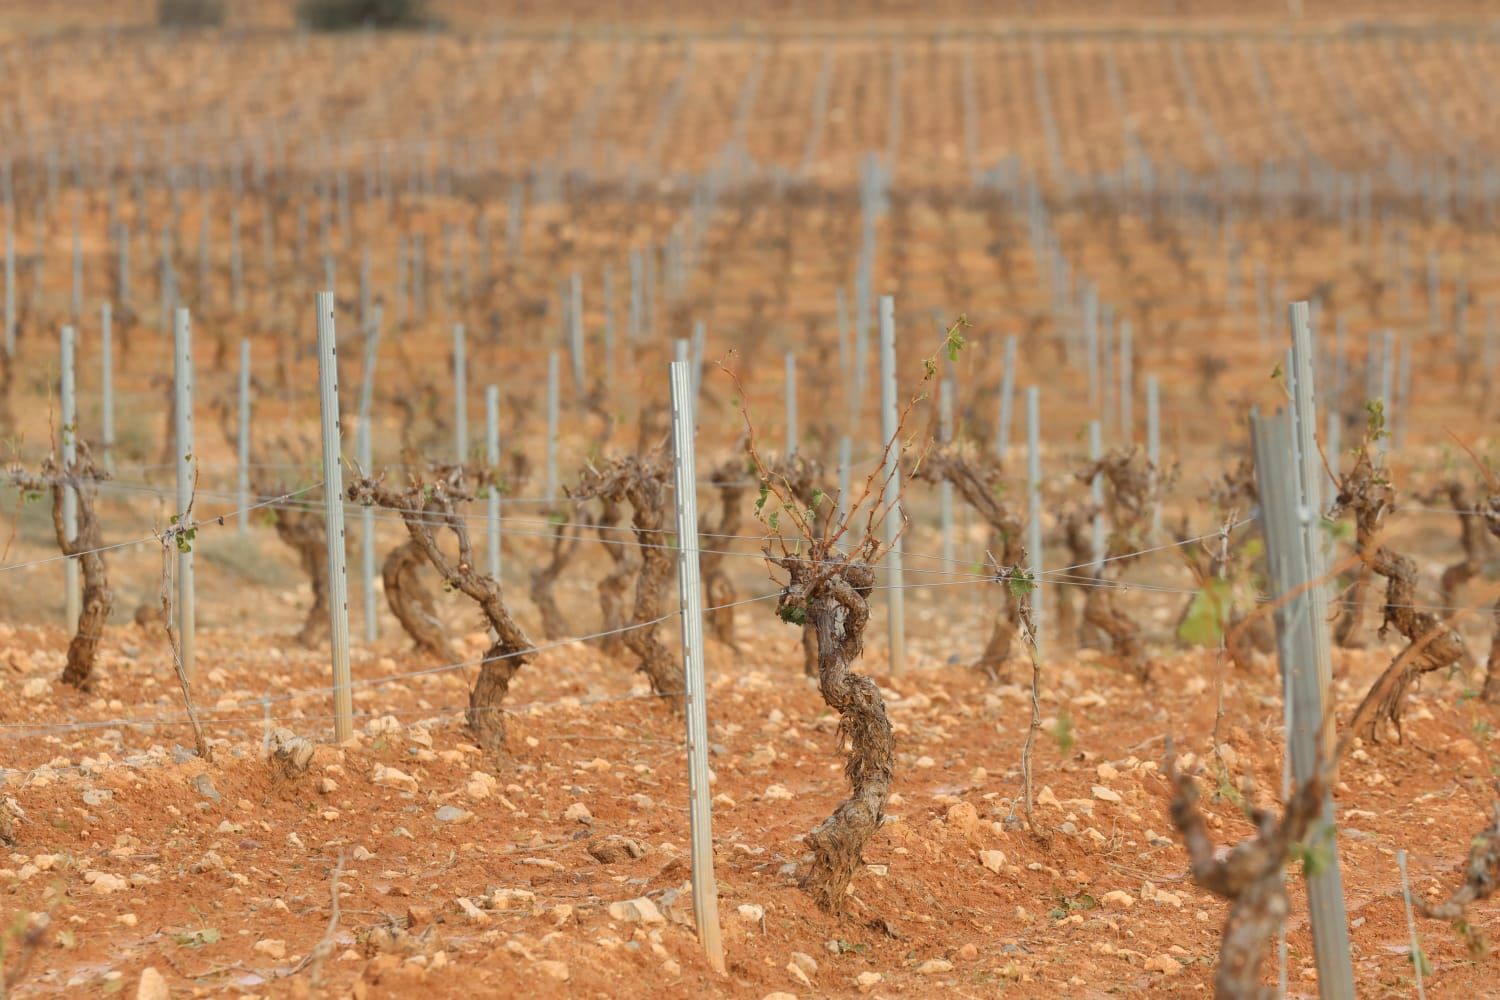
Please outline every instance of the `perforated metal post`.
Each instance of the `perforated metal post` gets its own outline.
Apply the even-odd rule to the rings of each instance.
[[[1156,375],[1150,373],[1146,378],[1147,412],[1147,455],[1155,475],[1159,476],[1161,467],[1159,385]],[[1153,535],[1159,532],[1161,527],[1161,504],[1157,503],[1153,509],[1152,529]]]
[[[15,352],[15,338],[17,318],[16,309],[16,293],[14,228],[10,213],[7,213],[4,252],[4,345],[8,357],[13,359]]]
[[[581,401],[587,394],[584,346],[583,299],[581,276],[574,272],[570,278],[567,306],[568,333],[572,375],[576,398]]]
[[[995,442],[995,451],[997,456],[1004,457],[1009,447],[1012,425],[1016,362],[1017,338],[1012,334],[1006,338],[1004,353],[1002,380],[1000,391],[997,434]]]
[[[899,424],[896,377],[894,302],[892,296],[882,296],[879,301],[880,371],[882,427],[882,447],[887,447],[882,477],[885,481],[883,503],[887,510],[884,520],[889,621],[890,668],[893,675],[905,670],[904,594],[901,537],[902,517]]]
[[[490,384],[485,391],[486,425],[486,459],[492,479],[487,490],[487,556],[488,572],[497,582],[501,581],[501,503],[499,470],[501,459],[499,427],[499,388]]]
[[[112,310],[109,301],[101,305],[100,317],[101,321],[101,444],[106,472],[114,473],[114,462],[115,428],[113,366]]]
[[[1104,494],[1103,489],[1103,477],[1096,472],[1089,480],[1090,499],[1093,510],[1091,521],[1091,552],[1093,563],[1090,569],[1092,574],[1097,576],[1102,569],[1105,552],[1105,525],[1103,517]],[[1088,423],[1089,455],[1091,462],[1096,463],[1103,457],[1102,429],[1099,421],[1095,420]]]
[[[952,572],[954,568],[954,497],[953,484],[945,477],[939,484],[941,551],[944,572]],[[951,377],[941,380],[939,391],[939,439],[945,444],[952,442],[954,430],[954,404],[955,382]]]
[[[70,325],[62,327],[60,341],[60,368],[61,446],[64,475],[71,474],[77,458],[77,410],[76,389],[75,328]],[[64,560],[65,626],[70,631],[76,627],[81,609],[81,595],[79,587],[79,565],[75,556]],[[63,494],[63,514],[65,535],[70,544],[76,540],[78,511],[77,506],[77,494],[71,486],[65,486]]]
[[[1033,621],[1037,646],[1041,647],[1044,633],[1046,589],[1041,579],[1043,560],[1042,512],[1040,487],[1041,481],[1039,388],[1031,385],[1026,390],[1027,436],[1027,474],[1028,506],[1027,543],[1031,562],[1030,569],[1035,585],[1031,591]]]
[[[798,410],[796,354],[788,350],[784,355],[786,426],[785,454],[789,460],[796,454],[798,446]]]
[[[721,939],[714,865],[709,777],[702,593],[700,570],[694,446],[694,397],[688,365],[674,361],[670,366],[675,464],[675,486],[678,544],[678,571],[685,680],[685,713],[690,798],[691,878],[695,923],[709,963],[717,972],[724,973],[725,961]]]
[[[352,706],[342,469],[341,460],[341,425],[339,417],[334,292],[324,290],[316,295],[319,384],[326,539],[327,545],[329,609],[335,732],[335,742],[342,742],[352,736]]]
[[[373,399],[379,342],[383,323],[383,305],[373,305],[368,318],[365,335],[365,351],[360,394],[358,430],[356,438],[356,458],[362,474],[371,475],[373,468]],[[360,512],[361,540],[361,590],[365,641],[370,644],[378,640],[379,630],[376,585],[376,546],[374,512],[370,506],[362,506]]]
[[[238,388],[237,467],[236,472],[237,507],[237,532],[243,536],[248,532],[249,522],[250,486],[251,423],[252,401],[251,362],[251,344],[249,338],[240,341]]]
[[[461,464],[467,460],[468,452],[468,430],[466,344],[466,333],[464,324],[460,323],[453,326],[453,367],[455,418],[454,433],[455,460]]]
[[[178,519],[180,524],[188,518],[194,495],[196,458],[194,451],[192,398],[193,386],[190,313],[186,308],[177,308],[173,323],[175,416],[175,457]],[[177,590],[174,610],[178,629],[184,673],[191,680],[195,667],[195,602],[193,541],[190,541],[177,552]]]
[[[1308,507],[1300,480],[1304,473],[1300,465],[1286,460],[1295,453],[1296,434],[1285,412],[1270,418],[1251,418],[1262,526],[1267,541],[1267,557],[1275,601],[1278,644],[1288,708],[1287,740],[1293,777],[1299,787],[1314,776],[1333,743],[1332,725],[1324,725],[1327,685],[1320,666],[1328,661],[1329,636],[1322,587],[1315,584],[1321,572],[1321,547],[1308,545]],[[1346,917],[1331,794],[1325,789],[1321,824],[1314,831],[1321,863],[1306,875],[1310,920],[1320,996],[1332,1000],[1351,1000],[1354,996]]]
[[[560,357],[555,349],[548,354],[547,387],[547,427],[545,473],[545,499],[550,505],[555,499],[559,488],[558,457],[560,410],[559,394],[560,390]]]

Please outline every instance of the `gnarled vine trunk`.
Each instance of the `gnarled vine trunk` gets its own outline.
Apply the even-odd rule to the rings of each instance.
[[[426,558],[414,541],[408,540],[390,551],[382,565],[383,588],[389,608],[419,651],[446,661],[452,659],[452,653],[443,624],[437,616],[432,594],[422,583],[419,572]]]
[[[102,548],[102,533],[96,510],[99,481],[107,477],[93,463],[86,445],[81,440],[78,444],[79,457],[67,467],[59,467],[50,457],[42,464],[43,479],[18,478],[17,484],[24,490],[50,492],[52,518],[55,535],[62,555],[78,559],[82,586],[80,614],[67,650],[62,682],[86,691],[93,687],[93,672],[103,631],[113,604],[113,593],[109,588]],[[65,495],[71,486],[76,498],[75,530],[70,538],[64,512]]]
[[[852,672],[852,665],[863,652],[863,635],[869,616],[867,599],[875,579],[873,568],[862,562],[847,563],[828,571],[813,561],[790,557],[778,561],[792,577],[778,607],[783,619],[811,624],[817,639],[819,689],[826,703],[840,714],[839,735],[849,749],[845,772],[851,787],[850,795],[806,837],[814,859],[801,884],[824,912],[838,913],[865,846],[881,824],[893,774],[894,736],[879,688],[871,678]],[[811,552],[828,554],[827,546],[815,546]]]
[[[550,512],[549,521],[555,530],[550,547],[549,561],[532,570],[530,577],[530,596],[541,616],[544,636],[548,639],[560,639],[570,635],[570,631],[555,598],[554,586],[566,569],[577,549],[579,540],[579,526],[560,512]]]
[[[440,468],[430,486],[418,482],[399,494],[376,480],[358,479],[348,487],[348,497],[356,502],[373,503],[399,511],[414,546],[439,573],[447,585],[476,601],[496,639],[483,655],[478,678],[470,694],[466,722],[481,747],[496,753],[504,752],[506,732],[503,703],[514,675],[535,656],[535,648],[503,602],[500,584],[486,573],[478,573],[465,519],[457,503],[474,499],[465,487],[463,466]],[[438,545],[436,532],[446,527],[456,540],[459,555],[455,563]]]

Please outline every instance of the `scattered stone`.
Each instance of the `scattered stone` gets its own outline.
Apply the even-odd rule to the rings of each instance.
[[[451,805],[446,805],[439,808],[435,815],[437,820],[441,822],[458,824],[468,822],[474,818],[473,814],[459,807]]]
[[[29,699],[36,699],[44,697],[50,692],[51,682],[46,677],[36,677],[27,680],[23,683],[21,691],[23,697]]]
[[[1113,890],[1103,894],[1099,901],[1105,906],[1114,909],[1129,909],[1135,905],[1136,899],[1128,893],[1121,890]]]
[[[365,861],[374,858],[374,853],[362,845],[358,845],[351,851],[351,857],[356,861]]]
[[[923,975],[929,975],[946,973],[952,971],[954,965],[950,961],[943,959],[928,959],[916,967],[916,973]]]
[[[1001,872],[1006,862],[1006,855],[1000,850],[986,850],[979,852],[979,859],[982,866],[991,871],[997,873]]]
[[[818,963],[813,957],[805,953],[794,951],[790,957],[791,961],[790,964],[798,967],[801,971],[810,976],[816,974],[818,970]]]
[[[788,801],[792,799],[792,793],[784,785],[778,784],[772,784],[764,790],[762,797],[767,801]]]
[[[383,786],[396,788],[403,791],[416,792],[419,786],[416,778],[396,768],[377,763],[372,769],[371,778],[374,783]]]
[[[760,924],[764,921],[765,911],[763,907],[757,904],[741,904],[736,911],[740,919],[748,923],[756,924]]]
[[[483,924],[488,923],[490,918],[471,900],[466,897],[458,897],[455,902],[469,923],[476,924]]]
[[[1114,780],[1119,777],[1118,769],[1106,762],[1098,765],[1096,769],[1096,773],[1098,778],[1101,782]]]
[[[640,923],[650,925],[665,924],[665,919],[656,906],[649,898],[643,896],[634,899],[611,903],[608,908],[609,917],[614,920],[629,923]]]
[[[1036,802],[1038,806],[1051,806],[1060,809],[1062,808],[1061,804],[1057,797],[1049,785],[1044,785],[1037,796]]]
[[[473,771],[470,776],[465,786],[465,792],[472,800],[483,800],[488,798],[495,792],[497,783],[494,777],[481,771]]]
[[[127,878],[105,872],[91,871],[85,873],[84,879],[91,887],[93,893],[97,895],[106,895],[125,890],[130,887]]]
[[[585,804],[581,802],[574,802],[568,806],[564,813],[564,818],[573,821],[584,824],[592,824],[593,818],[591,812]]]
[[[210,801],[217,802],[221,800],[221,796],[214,786],[210,776],[205,773],[200,773],[192,779],[191,784],[197,793]]]
[[[855,980],[857,986],[862,993],[869,993],[882,981],[883,977],[879,972],[869,971],[859,973]]]
[[[972,961],[978,957],[978,947],[972,943],[966,943],[958,950],[957,955],[960,959],[967,961]]]
[[[1121,796],[1113,790],[1105,786],[1096,784],[1092,786],[1092,793],[1094,797],[1102,801],[1112,803],[1118,803],[1122,802]]]
[[[646,853],[645,849],[636,841],[617,835],[612,835],[590,841],[586,849],[590,856],[602,864],[612,864],[640,858]]]
[[[936,763],[932,757],[924,755],[925,756],[918,757],[914,763],[917,768],[928,769],[935,767]]]
[[[1146,960],[1143,967],[1148,971],[1158,972],[1168,975],[1175,975],[1181,971],[1182,967],[1180,963],[1170,955],[1164,954],[1159,954]]]
[[[280,960],[286,957],[286,944],[284,940],[267,938],[257,941],[252,948],[256,953],[265,955],[274,960]]]
[[[92,807],[100,806],[111,800],[113,796],[113,792],[108,789],[88,789],[83,792],[82,799],[85,805]]]
[[[164,976],[154,967],[149,966],[142,970],[138,983],[135,1000],[170,1000],[170,990]]]
[[[761,1000],[798,1000],[797,995],[782,991],[776,991],[765,995]],[[796,971],[800,973],[801,969]],[[790,969],[795,967],[789,966]],[[801,978],[805,979],[805,975]]]

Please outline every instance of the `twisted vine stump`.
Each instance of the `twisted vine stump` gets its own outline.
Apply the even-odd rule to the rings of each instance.
[[[81,570],[82,602],[74,633],[68,647],[61,681],[81,690],[92,690],[99,644],[113,604],[113,593],[109,587],[102,547],[102,531],[96,511],[99,483],[109,477],[95,465],[86,443],[79,439],[77,459],[63,467],[51,455],[43,461],[39,478],[15,470],[12,475],[13,482],[25,495],[50,493],[52,522],[59,549],[63,555],[77,559]],[[64,497],[71,486],[76,498],[76,529],[70,538],[64,514]]]
[[[936,444],[914,471],[914,477],[932,483],[949,482],[990,529],[989,549],[991,556],[1004,566],[1024,565],[1024,521],[1003,498],[1002,467],[997,457],[967,441]],[[1013,588],[1004,587],[1004,608],[996,615],[987,644],[974,666],[993,681],[1003,680],[1012,656],[1015,638],[1022,623],[1021,600]]]
[[[1219,1000],[1273,1000],[1277,989],[1261,985],[1261,970],[1274,940],[1288,913],[1285,868],[1294,848],[1303,843],[1319,817],[1325,790],[1332,779],[1326,765],[1310,780],[1296,790],[1280,819],[1266,809],[1250,808],[1246,814],[1256,833],[1220,859],[1198,806],[1198,792],[1194,779],[1179,772],[1169,743],[1165,770],[1175,793],[1170,814],[1189,856],[1191,876],[1197,885],[1229,902],[1229,910],[1221,938],[1219,963],[1215,973],[1215,997]]]
[[[553,509],[546,512],[552,531],[549,560],[533,569],[529,578],[531,599],[541,615],[543,635],[548,640],[568,637],[571,632],[555,598],[554,589],[556,582],[566,570],[577,550],[580,539],[580,525],[562,509]]]
[[[581,491],[598,497],[600,508],[592,524],[612,564],[611,570],[597,584],[601,613],[601,635],[598,646],[605,652],[614,656],[625,648],[622,634],[617,632],[626,622],[626,603],[630,580],[640,572],[639,560],[634,557],[624,535],[618,529],[623,516],[621,498],[596,493],[592,488],[594,470],[586,472],[580,487]],[[704,555],[705,571],[708,557]]]
[[[732,606],[739,595],[725,569],[725,550],[729,549],[742,529],[745,497],[748,487],[744,465],[731,460],[718,465],[711,474],[711,482],[718,492],[720,501],[719,520],[711,524],[705,515],[700,524],[700,534],[709,541],[707,548],[700,553],[700,570],[708,606],[707,622],[714,637],[735,651],[739,649],[735,633],[736,609]]]
[[[863,848],[881,824],[893,773],[894,736],[878,686],[868,677],[852,672],[852,665],[863,653],[863,636],[869,617],[868,598],[876,577],[871,562],[877,548],[871,539],[848,561],[826,541],[813,543],[806,558],[785,556],[775,560],[790,576],[778,603],[778,615],[790,624],[811,625],[817,641],[819,688],[825,702],[840,714],[839,738],[849,748],[845,771],[852,793],[806,837],[814,860],[802,883],[822,911],[840,912],[847,888],[862,859]]]
[[[390,609],[419,652],[447,663],[454,658],[443,623],[437,614],[433,596],[421,581],[420,570],[426,563],[426,557],[416,542],[408,540],[390,551],[382,564],[383,591]]]
[[[1500,599],[1496,600],[1492,610],[1493,631],[1482,694],[1483,699],[1491,704],[1500,703]],[[1482,509],[1485,526],[1493,538],[1500,540],[1500,484],[1493,484]]]
[[[1422,500],[1428,503],[1437,502],[1446,504],[1457,513],[1460,529],[1459,536],[1462,558],[1446,567],[1440,578],[1439,586],[1443,605],[1455,606],[1459,589],[1481,574],[1487,554],[1489,535],[1483,509],[1474,499],[1466,484],[1456,479],[1450,479]]]
[[[1493,806],[1494,818],[1491,824],[1472,838],[1467,870],[1464,882],[1444,902],[1433,904],[1419,898],[1415,901],[1424,916],[1451,922],[1465,937],[1472,951],[1481,955],[1486,948],[1468,918],[1470,905],[1488,898],[1500,888],[1500,804]]]
[[[1408,643],[1367,692],[1350,722],[1349,729],[1377,742],[1382,721],[1391,723],[1400,739],[1407,690],[1419,675],[1454,666],[1470,666],[1471,660],[1460,633],[1431,612],[1417,610],[1417,570],[1415,561],[1382,543],[1384,517],[1395,507],[1395,491],[1384,468],[1373,458],[1371,446],[1380,427],[1374,423],[1357,453],[1355,464],[1341,479],[1333,507],[1334,513],[1351,512],[1355,522],[1357,550],[1362,561],[1376,574],[1388,581],[1383,619],[1379,632],[1383,636],[1392,626]]]
[[[784,495],[802,508],[813,542],[827,537],[830,520],[836,509],[818,483],[823,481],[825,473],[821,463],[800,453],[791,456],[775,459],[765,467],[764,474],[777,482],[780,495]],[[820,677],[821,661],[815,625],[809,620],[802,627],[803,666],[805,677]]]
[[[1153,514],[1163,482],[1141,449],[1135,446],[1116,448],[1078,472],[1077,478],[1085,484],[1100,476],[1105,486],[1103,508],[1097,511],[1092,504],[1075,504],[1063,519],[1065,540],[1076,567],[1071,571],[1084,591],[1083,624],[1099,630],[1109,641],[1111,652],[1119,664],[1144,684],[1150,682],[1150,667],[1141,637],[1141,626],[1119,609],[1116,598],[1118,576],[1125,567],[1139,558],[1153,519]],[[1091,526],[1094,517],[1103,514],[1110,528],[1103,553],[1094,553]]]
[[[458,505],[475,499],[466,484],[463,466],[435,467],[429,484],[414,475],[406,489],[398,491],[385,485],[381,479],[359,478],[347,487],[348,499],[393,510],[401,516],[413,544],[451,589],[458,590],[477,603],[496,639],[483,656],[478,677],[470,695],[466,721],[481,747],[498,754],[504,751],[506,734],[503,703],[514,675],[535,656],[534,645],[504,605],[499,582],[477,569],[466,520]],[[459,556],[455,562],[441,548],[436,537],[444,528],[453,534]]]
[[[1254,574],[1263,572],[1264,540],[1250,527],[1227,540],[1217,537],[1190,544],[1199,533],[1190,529],[1185,515],[1178,530],[1176,551],[1198,583],[1200,591],[1187,601],[1178,620],[1177,630],[1180,637],[1203,593],[1216,586],[1223,587],[1212,600],[1218,605],[1216,616],[1229,660],[1238,668],[1246,671],[1254,665],[1253,654],[1275,652],[1275,633],[1272,619],[1266,615],[1254,616]],[[1220,525],[1233,525],[1238,517],[1255,509],[1258,499],[1252,460],[1242,459],[1212,484],[1203,500],[1212,505]]]
[[[641,558],[629,631],[622,632],[624,646],[639,659],[638,669],[646,675],[655,694],[680,699],[683,693],[682,672],[658,634],[668,584],[673,575],[676,557],[666,527],[670,504],[668,490],[672,472],[659,455],[633,456],[616,459],[587,477],[575,499],[610,498],[616,503],[629,503],[632,509],[632,524]]]

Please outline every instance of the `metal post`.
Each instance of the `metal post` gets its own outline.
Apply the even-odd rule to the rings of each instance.
[[[193,452],[191,324],[189,312],[186,308],[177,308],[174,315],[175,456],[178,518],[179,523],[187,522],[194,496],[196,457]],[[177,589],[175,609],[184,673],[191,681],[195,664],[195,626],[194,553],[190,543],[177,552]]]
[[[115,440],[113,367],[112,306],[107,301],[101,304],[101,445],[106,472],[112,473],[114,468],[114,457],[113,453]]]
[[[1309,507],[1299,481],[1308,457],[1304,451],[1300,463],[1286,463],[1286,455],[1295,454],[1295,435],[1285,412],[1270,418],[1251,418],[1262,521],[1274,598],[1281,603],[1276,612],[1278,644],[1288,708],[1287,742],[1293,776],[1299,786],[1311,779],[1332,750],[1334,734],[1323,713],[1328,685],[1320,668],[1329,661],[1327,618],[1320,597],[1326,588],[1311,585],[1321,574],[1321,549],[1306,542],[1318,528],[1316,520],[1309,521]],[[1307,890],[1320,996],[1334,1000],[1351,1000],[1354,995],[1346,918],[1331,794],[1325,790],[1321,828],[1314,835],[1327,840],[1317,846],[1324,862],[1307,875]],[[1311,396],[1310,380],[1302,379],[1299,389]]]
[[[613,270],[610,264],[605,263],[602,272],[603,338],[606,372],[615,373],[618,363],[615,323],[615,296]]]
[[[501,459],[499,428],[499,391],[496,385],[488,385],[485,391],[486,425],[486,458],[489,470],[490,481],[487,491],[487,561],[489,575],[498,583],[501,579],[501,504],[499,471]]]
[[[14,359],[17,316],[16,297],[14,227],[10,215],[7,214],[4,251],[4,344],[7,358]]]
[[[996,455],[1003,458],[1009,447],[1012,423],[1015,380],[1017,337],[1013,335],[1006,337],[999,405],[998,426],[995,447]]]
[[[464,323],[454,324],[453,333],[453,365],[455,417],[454,438],[456,461],[461,464],[465,462],[468,456],[467,389],[466,353],[465,349],[466,333]]]
[[[338,397],[334,292],[324,290],[316,295],[319,385],[325,512],[325,531],[327,543],[329,604],[331,625],[330,633],[336,742],[342,742],[352,736],[352,697],[349,652],[349,634],[340,426]]]
[[[249,521],[250,489],[251,391],[251,344],[247,337],[241,340],[239,357],[238,392],[237,462],[236,477],[237,505],[236,521],[238,534],[242,536],[248,532]]]
[[[62,327],[60,342],[60,369],[61,439],[63,475],[70,475],[77,458],[77,416],[75,352],[76,332],[72,325]],[[79,587],[79,566],[76,558],[70,556],[64,562],[65,626],[70,631],[76,627],[81,608],[81,595]],[[77,494],[71,486],[65,486],[63,496],[64,534],[69,545],[77,539]]]
[[[852,443],[850,435],[846,434],[840,437],[838,456],[838,488],[837,523],[842,523],[847,512],[851,501],[849,495],[851,484]]]
[[[939,484],[940,518],[942,569],[946,572],[952,572],[954,564],[954,549],[953,536],[954,518],[953,485],[945,476]],[[954,379],[946,378],[941,381],[939,388],[939,440],[945,445],[953,440],[954,406]]]
[[[1153,475],[1159,477],[1161,468],[1160,415],[1159,382],[1155,374],[1147,374],[1146,379],[1147,409],[1147,456],[1153,470]],[[1152,533],[1156,534],[1160,531],[1162,514],[1160,502],[1153,507]]]
[[[366,323],[364,364],[362,369],[356,441],[356,458],[363,474],[371,476],[373,468],[373,437],[372,414],[376,366],[378,358],[378,345],[383,323],[383,305],[374,305]],[[361,591],[365,641],[370,644],[378,640],[379,628],[375,580],[376,570],[376,548],[374,512],[370,506],[363,506],[360,511],[361,529]]]
[[[882,473],[885,482],[883,502],[886,508],[884,519],[889,621],[889,655],[891,674],[898,674],[905,670],[904,604],[901,529],[904,515],[901,500],[899,420],[897,398],[895,344],[894,301],[891,296],[881,296],[879,302],[882,435],[885,457]]]
[[[1034,583],[1031,595],[1036,647],[1041,648],[1045,619],[1045,590],[1042,579],[1042,535],[1040,433],[1039,387],[1031,386],[1026,388],[1027,440],[1028,453],[1027,464],[1028,511],[1027,542],[1031,563],[1030,569]]]
[[[571,274],[567,304],[567,317],[572,376],[576,395],[581,402],[587,394],[584,348],[582,283],[580,275],[576,273]]]
[[[675,461],[675,485],[678,544],[679,589],[682,611],[682,635],[685,681],[685,713],[690,802],[691,878],[694,914],[699,936],[711,966],[722,975],[725,969],[714,868],[709,777],[703,625],[694,452],[694,401],[689,369],[679,361],[670,365]]]
[[[1090,498],[1093,509],[1091,520],[1091,551],[1093,563],[1090,569],[1092,575],[1097,576],[1102,570],[1105,553],[1105,526],[1103,516],[1103,477],[1096,472],[1090,479]],[[1089,454],[1091,462],[1097,463],[1103,456],[1102,437],[1102,428],[1099,420],[1089,421],[1088,429],[1089,441]]]
[[[559,487],[558,460],[560,410],[559,400],[560,384],[560,360],[558,352],[554,350],[548,354],[547,387],[547,426],[545,472],[545,500],[549,505],[555,500]]]
[[[784,355],[785,371],[785,396],[786,424],[785,455],[789,460],[796,454],[798,442],[797,373],[795,352],[789,351]]]
[[[1128,319],[1121,319],[1118,327],[1119,341],[1119,396],[1121,420],[1120,429],[1120,439],[1127,445],[1133,441],[1134,427],[1134,377],[1133,332],[1132,325]]]

